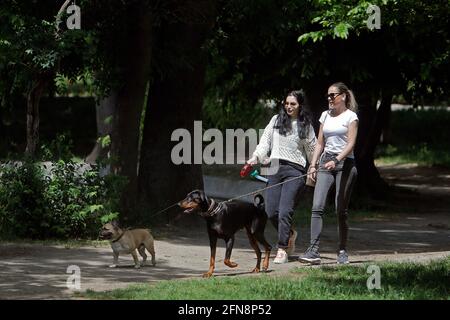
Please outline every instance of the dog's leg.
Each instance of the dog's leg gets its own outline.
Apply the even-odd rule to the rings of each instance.
[[[154,245],[153,241],[146,241],[148,242],[144,243],[145,247],[150,253],[152,257],[152,265],[154,266],[156,265],[156,261]]]
[[[139,254],[142,256],[143,260],[141,264],[142,267],[145,266],[146,260],[147,260],[147,256],[145,252],[145,246],[142,244],[141,244],[138,249]]]
[[[263,264],[263,270],[266,271],[268,270],[269,264],[270,253],[272,248],[271,246],[266,240],[264,236],[264,228],[261,230],[257,230],[255,234],[254,235],[256,239],[260,243],[264,246],[265,250],[265,254]]]
[[[261,258],[261,252],[257,242],[254,235],[251,232],[251,227],[248,227],[246,226],[247,235],[249,239],[249,241],[256,254],[257,258],[257,262],[255,268],[251,271],[255,273],[256,273],[260,272]]]
[[[231,268],[234,268],[238,266],[239,265],[235,263],[230,261],[232,251],[234,244],[234,234],[232,237],[225,239],[226,245],[226,250],[224,264]]]
[[[210,246],[211,253],[210,258],[210,264],[208,272],[204,273],[203,276],[203,277],[208,278],[213,274],[215,267],[215,259],[216,251],[217,239],[217,235],[213,233],[214,232],[208,230],[208,231]]]
[[[113,264],[108,267],[112,268],[116,268],[118,265],[118,261],[119,253],[117,252],[113,252]]]
[[[137,254],[136,249],[132,251],[131,254],[133,257],[135,265],[135,268],[138,268],[136,269],[140,268],[139,260]]]

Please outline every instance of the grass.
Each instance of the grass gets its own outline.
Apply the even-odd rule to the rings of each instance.
[[[378,146],[376,154],[376,165],[383,165],[410,164],[412,163],[424,166],[439,166],[450,167],[450,147],[447,149],[442,149],[446,146],[435,146],[424,143],[423,144],[394,147],[393,145],[383,146]]]
[[[383,164],[395,164],[416,163],[420,165],[432,166],[434,165],[450,167],[450,132],[445,125],[450,119],[450,112],[445,109],[436,108],[428,110],[417,110],[411,109],[392,112],[391,119],[390,137],[389,146],[378,145],[376,152],[376,158],[378,163]]]
[[[315,300],[357,299],[370,300],[376,299],[399,300],[424,299],[450,299],[450,257],[430,262],[426,264],[390,262],[378,263],[381,271],[380,289],[368,290],[367,285],[368,278],[372,275],[366,271],[369,265],[310,268],[298,268],[289,274],[282,276],[272,276],[268,274],[261,274],[257,276],[231,277],[214,277],[209,279],[167,280],[153,285],[143,284],[106,292],[87,291],[78,295],[86,298],[95,299],[123,299],[182,300],[298,300],[306,299]]]

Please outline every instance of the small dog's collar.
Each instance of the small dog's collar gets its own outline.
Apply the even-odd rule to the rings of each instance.
[[[114,243],[120,240],[122,236],[123,236],[125,232],[122,232],[122,233],[119,237],[114,240],[112,240],[112,243]]]

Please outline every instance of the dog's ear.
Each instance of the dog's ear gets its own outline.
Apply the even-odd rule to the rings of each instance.
[[[206,203],[208,202],[208,198],[205,193],[204,191],[200,190],[199,191],[199,195],[202,202],[206,202]]]
[[[112,225],[114,229],[118,229],[119,228],[119,224],[117,220],[113,220],[112,222],[111,220],[111,225]]]
[[[204,191],[203,190],[199,190],[199,194],[201,201],[200,206],[202,211],[205,212],[208,210],[209,206],[209,200]]]

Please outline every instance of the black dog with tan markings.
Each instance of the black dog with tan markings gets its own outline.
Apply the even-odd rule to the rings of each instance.
[[[226,250],[224,264],[231,268],[237,267],[237,264],[230,260],[235,238],[235,233],[240,229],[245,228],[251,245],[255,252],[257,257],[256,267],[251,272],[259,272],[261,263],[261,253],[258,242],[264,246],[265,250],[265,255],[263,263],[263,270],[266,271],[269,265],[269,259],[271,247],[264,237],[264,231],[267,220],[267,216],[264,209],[264,201],[262,196],[258,195],[254,197],[255,204],[239,201],[234,201],[218,203],[213,198],[208,198],[202,190],[194,190],[187,195],[178,205],[183,208],[185,213],[196,213],[205,218],[207,224],[207,228],[211,251],[209,270],[202,276],[209,277],[214,273],[215,263],[216,247],[218,238],[224,239],[226,244]]]

